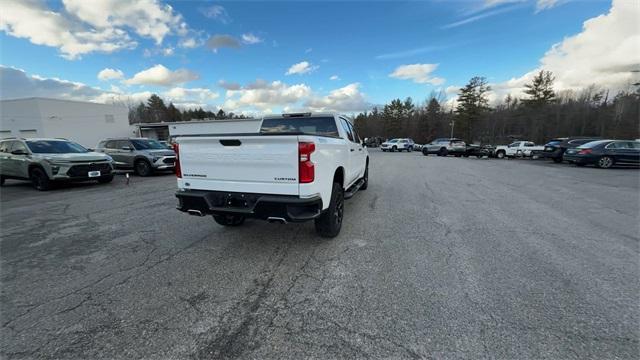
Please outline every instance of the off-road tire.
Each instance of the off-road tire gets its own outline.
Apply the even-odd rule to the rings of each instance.
[[[316,231],[321,237],[332,238],[338,235],[340,231],[342,223],[344,211],[344,191],[341,184],[334,182],[333,184],[331,198],[329,206],[319,217],[315,219],[315,227]]]
[[[229,227],[239,226],[243,224],[245,220],[245,217],[241,215],[213,215],[214,221],[219,224],[225,226],[231,226]]]

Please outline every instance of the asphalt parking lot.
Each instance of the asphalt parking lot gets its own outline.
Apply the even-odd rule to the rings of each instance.
[[[636,358],[640,351],[639,261],[640,173],[637,169],[610,169],[581,168],[538,161],[425,157],[418,153],[384,153],[371,148],[370,187],[347,202],[341,236],[331,240],[316,237],[312,223],[281,225],[249,220],[242,228],[222,228],[210,218],[191,217],[175,211],[175,179],[171,174],[144,178],[133,177],[127,186],[122,175],[108,185],[72,185],[44,193],[12,180],[1,190],[1,357],[6,358],[293,358],[476,358],[619,359]]]

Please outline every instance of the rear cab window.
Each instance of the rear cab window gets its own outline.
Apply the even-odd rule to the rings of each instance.
[[[284,117],[280,118],[267,118],[263,120],[260,130],[261,134],[275,135],[300,134],[320,136],[331,137],[339,137],[339,135],[335,119],[332,117],[308,117],[304,118],[298,117]]]

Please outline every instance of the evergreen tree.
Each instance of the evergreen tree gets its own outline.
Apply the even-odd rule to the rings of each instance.
[[[215,117],[217,119],[225,119],[226,117],[226,116],[225,112],[221,109],[220,108]]]
[[[161,122],[166,121],[167,117],[167,109],[162,98],[153,93],[147,101],[147,109],[149,114],[147,122]]]
[[[435,124],[440,121],[441,115],[441,105],[435,97],[432,97],[429,101],[426,108],[426,116],[422,120],[420,124],[419,131],[420,141],[426,143],[430,140],[431,136],[430,131],[430,124]]]
[[[488,103],[487,94],[490,89],[485,78],[476,76],[470,79],[469,83],[460,89],[456,111],[458,123],[467,141],[472,143],[473,139],[473,131],[474,127],[481,119],[484,114],[489,110]]]
[[[173,122],[182,120],[182,116],[179,110],[174,106],[172,102],[171,102],[167,108],[167,120]]]
[[[541,107],[553,102],[556,96],[552,86],[555,78],[550,71],[541,70],[533,79],[531,83],[525,85],[524,93],[530,96],[528,99],[522,99],[522,102],[526,105],[533,107]]]
[[[411,98],[407,98],[404,102],[399,99],[392,100],[390,104],[385,105],[382,113],[382,117],[384,120],[384,132],[387,137],[399,137],[406,133],[409,118],[412,116],[415,109]]]

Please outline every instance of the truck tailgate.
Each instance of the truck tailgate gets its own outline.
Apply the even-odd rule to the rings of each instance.
[[[184,188],[223,191],[253,193],[298,195],[299,191],[298,182],[298,137],[294,135],[276,136],[255,135],[257,136],[234,136],[180,137],[176,140],[179,144],[179,160],[183,178],[178,180]]]

